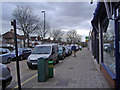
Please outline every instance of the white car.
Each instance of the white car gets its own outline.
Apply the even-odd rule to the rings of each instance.
[[[38,58],[45,57],[50,61],[53,61],[53,63],[59,63],[58,54],[58,48],[57,44],[40,44],[42,45],[38,45],[34,47],[32,54],[28,57],[27,62],[27,64],[30,69],[35,68],[36,68],[36,67],[38,64]]]

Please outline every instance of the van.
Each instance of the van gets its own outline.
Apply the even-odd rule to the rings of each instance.
[[[29,56],[27,60],[27,64],[30,69],[35,68],[37,68],[38,62],[38,58],[44,57],[48,58],[49,61],[53,61],[53,63],[59,63],[58,52],[58,45],[56,44],[40,44],[42,45],[38,45],[34,47],[33,51],[30,56]]]

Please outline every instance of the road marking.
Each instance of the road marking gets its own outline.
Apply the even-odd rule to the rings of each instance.
[[[32,77],[21,83],[21,86],[29,81],[37,76],[39,74],[37,74]],[[15,90],[13,89],[18,88],[18,85],[16,86],[11,90]]]

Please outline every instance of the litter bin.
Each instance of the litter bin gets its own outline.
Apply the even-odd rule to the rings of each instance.
[[[46,82],[47,81],[49,77],[48,76],[48,59],[44,57],[42,57],[38,59],[38,82]]]
[[[80,48],[80,51],[82,51],[82,48]]]
[[[53,61],[49,61],[48,64],[49,64],[48,73],[49,78],[53,78],[54,76],[53,65]]]

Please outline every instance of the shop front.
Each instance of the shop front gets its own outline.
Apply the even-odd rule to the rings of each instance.
[[[100,66],[100,70],[102,71],[104,75],[111,87],[117,87],[115,88],[120,89],[120,2],[98,2],[97,7],[94,14],[93,20],[91,22],[93,27],[93,31],[91,32],[95,32],[96,35],[94,35],[95,41],[91,43],[93,43],[93,45],[95,45],[93,53],[97,53],[96,54],[93,55],[95,56],[97,61]]]

